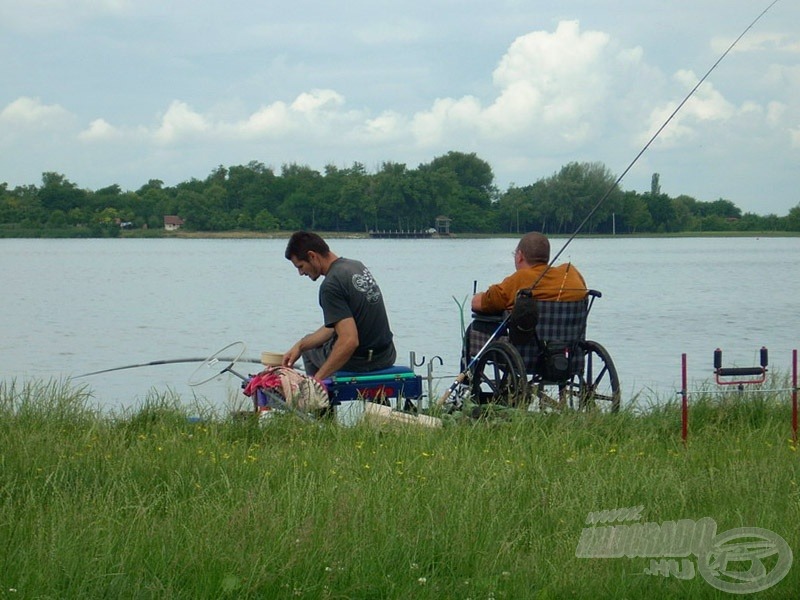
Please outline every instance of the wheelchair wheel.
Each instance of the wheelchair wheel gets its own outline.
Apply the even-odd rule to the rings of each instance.
[[[609,353],[603,346],[596,342],[587,340],[583,342],[584,354],[584,371],[579,391],[579,402],[578,409],[583,410],[598,410],[610,412],[618,412],[620,405],[621,394],[618,373]]]
[[[535,406],[541,411],[561,411],[567,409],[588,411],[595,410],[606,412],[615,412],[619,410],[621,393],[618,374],[608,351],[598,343],[584,340],[581,344],[583,355],[583,369],[562,381],[547,380],[534,376],[530,384],[530,393]]]
[[[491,343],[478,358],[472,370],[470,386],[473,401],[479,404],[485,404],[490,403],[511,406],[524,406],[527,398],[527,383],[525,367],[519,353],[515,347],[505,340],[498,340]]]

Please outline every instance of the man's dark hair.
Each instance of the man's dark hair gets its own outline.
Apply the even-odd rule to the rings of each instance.
[[[290,260],[293,256],[299,260],[307,260],[309,251],[313,251],[324,257],[330,253],[330,248],[323,238],[317,234],[305,231],[296,231],[290,238],[285,251],[285,258]]]

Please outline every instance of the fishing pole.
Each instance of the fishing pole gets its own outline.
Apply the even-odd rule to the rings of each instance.
[[[531,291],[539,283],[546,273],[615,189],[626,175],[702,84],[745,35],[779,0],[773,0],[738,36],[717,59],[650,138],[624,170],[609,187],[556,254],[551,259],[543,271],[530,287]],[[462,372],[439,400],[438,404],[443,405],[453,394],[458,387],[465,379],[477,361],[490,345],[507,326],[511,315],[505,317],[501,323],[471,360]]]
[[[145,363],[135,364],[105,369],[81,374],[73,377],[74,379],[116,371],[128,369],[170,364],[204,362],[208,360],[208,356],[201,358],[186,358],[174,359],[158,360]],[[261,363],[261,358],[229,357],[218,357],[220,361],[234,362]]]

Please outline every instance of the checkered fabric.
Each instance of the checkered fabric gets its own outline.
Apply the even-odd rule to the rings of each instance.
[[[570,357],[570,372],[575,373],[583,369],[583,354],[578,346],[585,338],[589,303],[588,299],[571,302],[537,301],[538,321],[536,329],[538,340],[548,347],[568,348]],[[502,316],[473,315],[473,322],[467,327],[462,354],[462,369],[482,348],[502,323],[507,314]],[[537,367],[541,368],[543,349],[534,338],[530,342],[516,346],[529,374],[536,374]],[[509,341],[505,326],[495,338]]]

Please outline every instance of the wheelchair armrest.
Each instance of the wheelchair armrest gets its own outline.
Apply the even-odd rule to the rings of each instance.
[[[505,313],[492,313],[472,312],[472,320],[482,322],[494,323],[501,324],[505,318]]]

